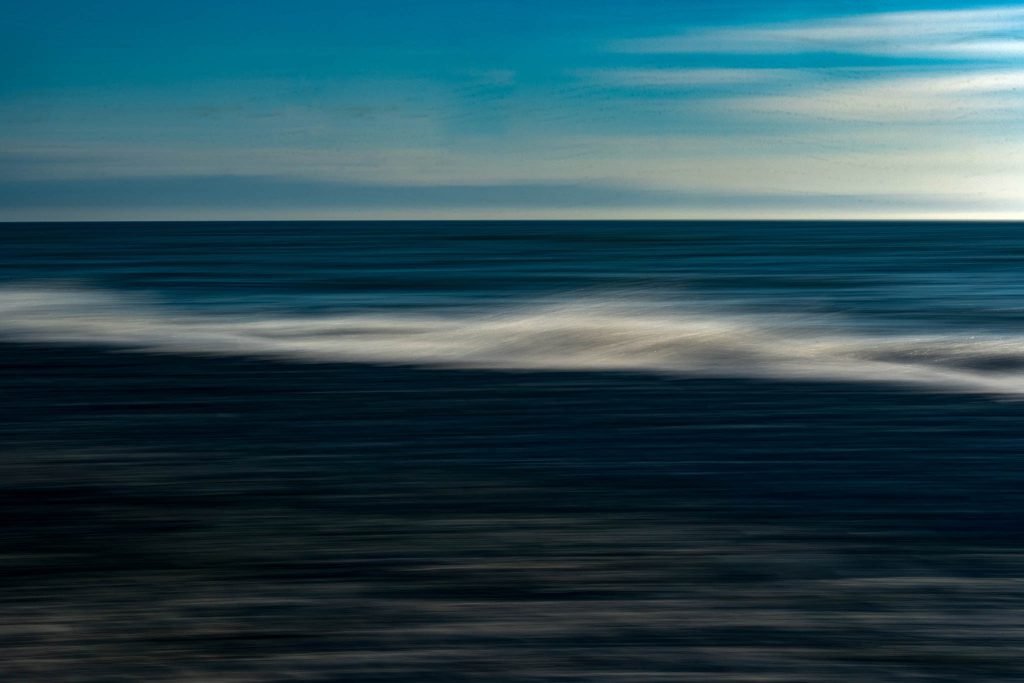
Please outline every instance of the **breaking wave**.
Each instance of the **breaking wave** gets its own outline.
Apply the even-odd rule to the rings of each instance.
[[[466,313],[462,310],[289,316],[264,316],[179,312],[135,297],[85,289],[0,286],[0,337],[10,340],[97,343],[153,352],[260,356],[319,362],[342,361],[501,369],[626,370],[707,376],[902,383],[937,389],[1024,396],[1024,335],[868,333],[840,319],[710,310],[708,303],[683,305],[606,299],[546,302]]]

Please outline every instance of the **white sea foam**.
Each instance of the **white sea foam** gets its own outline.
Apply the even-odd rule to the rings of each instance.
[[[447,311],[262,317],[219,313],[183,313],[130,296],[85,289],[0,286],[0,337],[13,340],[97,343],[153,352],[264,356],[319,362],[344,361],[503,369],[630,370],[704,376],[883,382],[911,384],[937,389],[1024,396],[1024,335],[921,334],[870,334],[834,318],[814,320],[808,317],[714,310],[708,302],[684,305],[605,299],[547,302],[471,313]]]

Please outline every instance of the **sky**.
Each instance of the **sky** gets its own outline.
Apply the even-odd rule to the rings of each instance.
[[[0,0],[5,19],[0,30],[0,220],[113,220],[673,218],[863,218],[1024,219],[1024,5],[888,0],[731,0],[455,0],[447,2],[400,0],[178,0],[174,3],[119,0]]]

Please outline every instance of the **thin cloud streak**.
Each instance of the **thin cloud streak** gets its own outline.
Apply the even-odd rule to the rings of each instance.
[[[185,212],[221,210],[242,206],[257,210],[320,209],[342,212],[376,210],[397,213],[410,210],[463,208],[480,210],[528,209],[568,210],[674,208],[679,211],[758,208],[767,212],[800,209],[810,212],[843,206],[877,210],[902,211],[923,203],[964,211],[977,210],[981,205],[972,198],[898,193],[861,194],[805,191],[778,192],[694,191],[647,188],[624,184],[550,183],[455,185],[385,185],[308,181],[279,177],[192,176],[186,177],[108,179],[88,181],[0,181],[0,220],[16,220],[35,213],[44,218],[59,209],[138,211],[169,209]]]
[[[955,123],[961,124],[978,123],[992,124],[1019,121],[1024,98],[1019,90],[1024,87],[1024,70],[977,70],[969,73],[885,76],[852,83],[828,84],[777,95],[759,95],[714,99],[708,105],[721,111],[792,115],[831,121],[928,124]]]
[[[748,86],[753,84],[772,83],[783,81],[802,80],[807,76],[806,72],[794,69],[754,68],[714,68],[650,69],[611,68],[579,71],[577,75],[586,81],[602,86],[630,88],[634,87],[667,88],[708,87],[737,85]]]
[[[834,52],[870,55],[966,58],[1010,58],[1024,55],[1024,7],[997,7],[984,9],[889,12],[830,19],[793,22],[751,27],[724,27],[698,30],[679,35],[623,40],[613,44],[613,51],[631,53],[785,54],[815,52]]]

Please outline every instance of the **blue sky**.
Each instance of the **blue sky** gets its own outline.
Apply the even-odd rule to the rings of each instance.
[[[440,218],[931,218],[1024,218],[1024,6],[955,2],[736,2],[637,0],[632,2],[471,0],[437,3],[393,0],[144,2],[65,0],[6,4],[0,34],[0,220]]]

